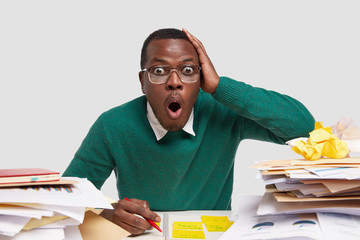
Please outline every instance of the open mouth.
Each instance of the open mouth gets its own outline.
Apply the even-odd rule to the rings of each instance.
[[[176,112],[181,108],[180,104],[177,102],[173,102],[171,103],[170,103],[168,107],[171,111],[175,113]]]
[[[180,103],[175,101],[174,101],[170,103],[167,108],[168,108],[168,113],[170,118],[175,120],[176,118],[177,120],[180,116],[182,111],[182,107]]]

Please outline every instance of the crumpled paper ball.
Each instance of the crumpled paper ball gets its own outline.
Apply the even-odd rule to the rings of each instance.
[[[309,133],[310,137],[308,138],[306,142],[303,140],[298,140],[292,143],[292,150],[301,155],[308,160],[316,160],[322,157],[335,158],[335,159],[342,158],[346,157],[348,155],[349,151],[347,144],[345,141],[339,139],[336,135],[332,133],[332,127],[323,127],[323,122],[315,122],[315,129]]]
[[[344,140],[347,144],[349,149],[349,152],[360,152],[360,128],[355,125],[353,119],[351,118],[343,118],[335,125],[331,127],[334,134],[339,137],[340,140]]]

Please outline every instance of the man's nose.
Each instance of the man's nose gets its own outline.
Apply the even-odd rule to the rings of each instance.
[[[181,80],[179,75],[176,70],[173,70],[170,74],[168,80],[166,84],[167,84],[167,88],[170,90],[174,90],[179,89],[181,90],[183,87],[183,82]]]

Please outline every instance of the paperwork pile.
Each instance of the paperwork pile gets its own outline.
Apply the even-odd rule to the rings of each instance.
[[[360,215],[360,158],[327,159],[329,158],[315,161],[299,160],[285,160],[267,161],[256,164],[254,167],[258,168],[266,185],[266,192],[264,195],[257,211],[258,215],[289,213],[305,213],[324,212],[343,213],[356,215]]]
[[[83,239],[78,226],[83,222],[86,210],[89,208],[106,209],[112,209],[111,204],[106,200],[101,192],[95,188],[93,184],[86,179],[74,178],[62,178],[55,183],[41,183],[42,185],[35,185],[4,187],[0,185],[0,240],[9,240],[38,239],[36,240],[47,239],[58,240],[69,239],[73,240],[78,239]]]
[[[327,240],[335,240],[339,239],[354,240],[360,239],[360,158],[348,157],[350,152],[360,152],[360,128],[356,127],[351,119],[343,119],[334,127],[323,127],[322,122],[317,122],[313,131],[309,133],[309,138],[297,139],[286,142],[295,152],[302,155],[305,159],[301,160],[278,160],[261,162],[252,167],[258,168],[267,190],[263,196],[248,196],[242,198],[238,214],[239,218],[219,240],[242,239],[242,240],[269,239],[302,240],[306,239]],[[242,207],[246,203],[246,207]]]
[[[259,216],[255,214],[262,199],[261,195],[242,195],[239,199],[239,207],[238,218],[234,224],[218,239],[221,240],[231,240],[235,239],[248,240],[260,240],[258,239],[277,240],[281,239],[288,240],[336,240],[341,239],[352,240],[356,240],[360,239],[360,216],[335,213],[290,214],[268,215]]]
[[[266,185],[266,193],[262,196],[244,196],[240,199],[238,219],[219,240],[225,240],[240,239],[244,240],[267,239],[296,239],[335,240],[339,239],[354,240],[360,239],[360,158],[353,158],[333,159],[325,158],[314,161],[302,160],[278,160],[261,162],[253,166],[259,169],[260,174]]]

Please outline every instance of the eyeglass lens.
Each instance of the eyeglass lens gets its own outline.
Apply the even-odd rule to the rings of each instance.
[[[175,68],[171,68],[170,66],[156,66],[150,67],[148,71],[150,80],[155,83],[166,83],[172,71],[176,71],[181,80],[182,81],[188,83],[196,82],[199,78],[200,74],[200,68],[196,65],[180,65]]]

